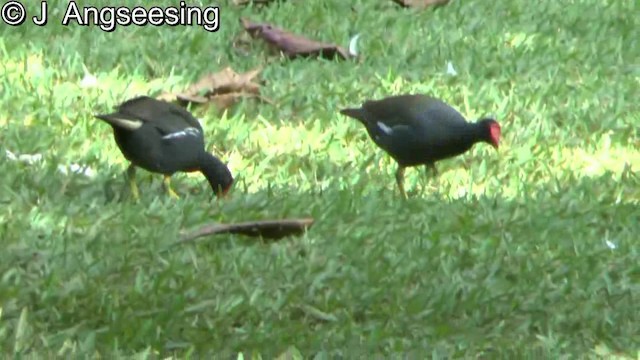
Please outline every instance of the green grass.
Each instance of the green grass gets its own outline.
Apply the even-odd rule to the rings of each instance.
[[[264,9],[238,8],[222,3],[220,32],[209,33],[198,27],[122,27],[109,34],[92,27],[58,25],[67,2],[49,1],[51,19],[47,26],[0,27],[0,159],[0,348],[3,356],[117,357],[138,354],[140,358],[204,356],[272,358],[290,348],[309,358],[352,358],[369,355],[450,358],[577,358],[623,354],[634,359],[640,350],[640,146],[638,89],[640,85],[640,2],[605,0],[561,1],[454,1],[446,7],[420,12],[398,8],[390,1],[291,1]],[[230,201],[214,202],[202,175],[175,175],[173,185],[182,198],[176,202],[162,192],[161,176],[139,171],[140,203],[131,200],[122,174],[127,165],[114,143],[110,128],[92,117],[135,95],[182,89],[200,76],[231,65],[239,72],[263,66],[263,95],[277,102],[276,106],[246,100],[221,115],[213,110],[192,109],[207,130],[209,149],[227,162],[238,180]],[[421,168],[407,171],[406,185],[410,198],[403,202],[394,185],[395,164],[370,141],[360,123],[337,114],[338,109],[389,94],[428,92],[455,106],[470,119],[493,113],[502,124],[503,138],[499,152],[480,144],[463,156],[439,163],[439,178],[427,178]],[[346,45],[351,35],[361,33],[362,62],[285,60],[269,54],[261,43],[252,43],[246,55],[230,46],[240,32],[239,15],[275,24],[326,41]],[[220,236],[197,244],[165,249],[178,239],[180,231],[208,223],[313,216],[317,222],[306,235],[269,244],[237,236]],[[97,176],[63,175],[56,167],[75,163],[92,167]],[[5,157],[5,149],[17,154],[42,154],[42,160],[31,165]],[[97,77],[98,87],[80,88],[86,70]],[[459,75],[446,75],[448,60]]]

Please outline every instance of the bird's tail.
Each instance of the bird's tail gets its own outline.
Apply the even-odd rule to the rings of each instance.
[[[348,109],[344,109],[340,110],[340,113],[344,115],[358,120],[361,122],[366,122],[365,117],[364,110],[361,108],[346,108]]]
[[[143,125],[143,122],[134,118],[117,113],[110,114],[96,114],[93,116],[114,126],[132,131],[136,130]]]

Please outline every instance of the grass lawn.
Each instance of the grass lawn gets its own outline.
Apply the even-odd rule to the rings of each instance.
[[[551,1],[456,1],[435,10],[418,11],[400,8],[391,1],[293,0],[265,8],[238,8],[223,0],[220,30],[212,34],[199,27],[121,27],[109,34],[94,26],[60,25],[67,1],[48,1],[50,19],[46,27],[0,25],[0,335],[0,353],[9,358],[21,355],[70,358],[167,357],[272,358],[287,351],[295,358],[365,358],[369,355],[421,358],[576,358],[618,356],[635,359],[640,349],[640,66],[640,2],[607,0]],[[139,170],[140,203],[131,199],[123,173],[128,165],[114,143],[111,128],[93,117],[136,95],[181,90],[205,74],[221,70],[228,65],[241,73],[262,66],[262,94],[276,105],[246,99],[221,114],[213,108],[189,108],[204,124],[209,150],[226,161],[237,180],[230,200],[215,202],[201,174],[175,174],[172,185],[181,198],[175,201],[162,192],[161,176]],[[340,108],[359,105],[363,100],[410,92],[428,93],[447,101],[471,119],[493,114],[501,124],[503,136],[499,152],[482,143],[463,156],[438,163],[439,178],[426,177],[422,168],[408,169],[405,184],[410,199],[402,200],[394,184],[395,163],[371,142],[361,124],[338,114]],[[239,16],[272,23],[313,38],[346,46],[350,37],[359,32],[361,61],[287,60],[273,54],[258,40],[241,50],[231,46],[241,31]],[[180,231],[209,223],[312,216],[317,221],[307,234],[270,243],[235,235],[223,235],[164,251],[179,238]],[[72,163],[91,167],[94,177],[59,171]],[[42,154],[38,162],[15,161],[13,155]],[[87,72],[97,78],[93,87],[83,86]],[[140,2],[121,0],[114,5],[133,6]],[[154,5],[178,5],[177,1],[162,0]],[[448,61],[458,74],[447,74]]]

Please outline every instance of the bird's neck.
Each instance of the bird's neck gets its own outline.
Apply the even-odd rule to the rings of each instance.
[[[211,154],[203,151],[200,157],[200,171],[205,177],[214,191],[215,193],[220,189],[217,189],[226,178],[230,177],[228,169],[224,163],[219,159]]]
[[[478,142],[485,141],[486,133],[486,128],[481,124],[477,122],[473,123],[468,123],[458,131],[459,137],[459,143],[467,145],[465,146],[470,147]]]
[[[204,175],[208,177],[207,173],[208,174],[215,174],[221,166],[225,165],[217,158],[211,154],[204,151],[200,154],[199,164],[200,170]]]

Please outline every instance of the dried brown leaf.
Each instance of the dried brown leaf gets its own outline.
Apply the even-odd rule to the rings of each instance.
[[[260,38],[290,58],[299,57],[323,57],[329,59],[339,57],[343,59],[349,59],[356,56],[349,53],[349,51],[339,46],[332,44],[320,42],[292,33],[267,23],[254,23],[247,19],[241,18],[240,21],[244,29],[254,38]]]
[[[206,75],[182,92],[175,94],[163,94],[158,98],[167,101],[172,101],[176,100],[200,104],[211,103],[215,104],[221,110],[229,107],[235,103],[240,97],[257,97],[263,99],[260,95],[260,84],[254,81],[262,69],[255,69],[245,73],[236,73],[232,68],[228,67],[219,72]]]
[[[300,219],[266,220],[232,224],[218,224],[206,225],[194,231],[183,234],[181,238],[176,244],[179,244],[192,241],[198,238],[210,235],[221,234],[240,234],[252,237],[261,237],[265,239],[279,239],[287,236],[296,235],[300,235],[313,225],[315,219],[309,218],[302,218]]]
[[[402,6],[406,7],[425,8],[433,6],[443,5],[447,4],[450,0],[393,0],[393,1]]]

